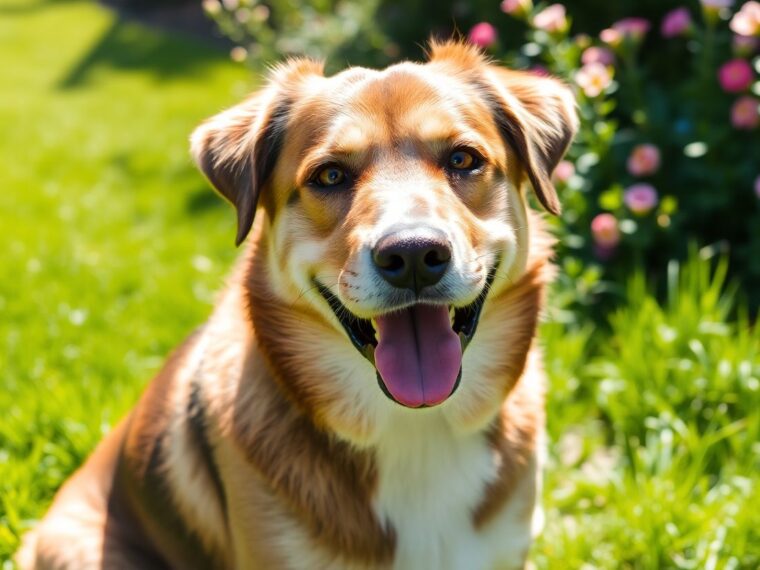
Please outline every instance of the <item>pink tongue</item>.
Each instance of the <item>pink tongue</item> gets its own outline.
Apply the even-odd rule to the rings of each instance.
[[[375,362],[386,388],[397,402],[409,407],[431,406],[441,403],[451,395],[461,367],[462,354],[460,340],[451,327],[448,308],[444,306],[416,305],[402,311],[381,316],[376,319],[379,339],[375,352]]]

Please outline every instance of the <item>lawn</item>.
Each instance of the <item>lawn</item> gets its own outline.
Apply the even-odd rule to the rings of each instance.
[[[254,83],[248,72],[228,61],[226,54],[204,44],[117,21],[113,14],[90,2],[7,0],[0,4],[0,65],[4,75],[0,98],[0,225],[5,235],[0,280],[0,556],[4,570],[21,534],[42,515],[56,488],[84,459],[103,434],[132,405],[169,350],[205,318],[234,256],[234,215],[211,191],[192,165],[187,152],[187,136],[200,120],[241,97]],[[551,385],[549,389],[550,462],[544,496],[548,524],[532,555],[539,569],[760,568],[760,332],[751,330],[721,277],[723,265],[695,254],[684,268],[673,264],[667,277],[668,299],[658,304],[641,276],[630,276],[625,304],[598,328],[579,315],[560,321],[556,308],[542,328]]]
[[[0,2],[0,69],[4,70],[0,95],[0,225],[4,235],[0,276],[0,508],[0,559],[6,560],[17,545],[18,535],[42,514],[55,489],[134,402],[169,350],[209,314],[214,295],[234,257],[234,215],[211,191],[193,165],[188,152],[188,135],[201,120],[242,97],[252,84],[251,73],[229,62],[227,54],[199,43],[119,22],[111,13],[90,2],[36,2]]]

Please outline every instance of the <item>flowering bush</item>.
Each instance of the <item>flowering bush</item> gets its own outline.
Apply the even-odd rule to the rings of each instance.
[[[530,2],[502,3],[502,10],[525,24],[527,37],[520,50],[493,54],[514,66],[555,74],[576,88],[582,126],[568,161],[554,177],[565,208],[559,228],[565,279],[580,284],[578,301],[596,300],[596,292],[609,289],[609,283],[639,263],[655,271],[663,269],[668,259],[683,257],[690,239],[706,244],[718,243],[732,255],[735,267],[756,307],[760,297],[760,207],[756,191],[760,173],[760,87],[757,37],[760,33],[760,2],[749,1],[732,14],[732,0],[703,0],[699,12],[684,6],[673,6],[658,23],[639,17],[627,17],[611,23],[595,37],[573,31],[569,11],[561,4],[533,6]],[[649,42],[661,42],[658,50],[648,50]]]

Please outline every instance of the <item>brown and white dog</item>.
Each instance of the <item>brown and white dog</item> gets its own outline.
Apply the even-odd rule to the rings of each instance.
[[[326,78],[319,63],[299,58],[277,68],[262,91],[201,125],[191,138],[194,157],[214,187],[237,207],[239,244],[253,230],[248,248],[208,322],[178,348],[133,410],[59,492],[49,513],[26,539],[18,561],[26,569],[164,568],[311,569],[335,568],[462,569],[522,568],[541,517],[536,498],[540,490],[544,414],[542,370],[534,339],[544,286],[550,277],[550,246],[539,216],[530,212],[523,186],[529,181],[542,205],[555,215],[560,209],[550,176],[576,131],[575,103],[568,89],[556,80],[495,67],[469,45],[434,42],[427,64],[401,63],[380,71],[354,67]]]

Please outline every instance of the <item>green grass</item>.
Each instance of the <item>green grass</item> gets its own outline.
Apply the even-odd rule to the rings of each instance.
[[[247,73],[207,46],[116,21],[111,13],[89,2],[0,2],[0,126],[0,225],[4,239],[0,277],[0,559],[7,561],[22,534],[44,511],[57,487],[84,459],[103,433],[130,407],[171,348],[206,317],[233,257],[234,216],[210,191],[189,160],[186,139],[199,120],[240,98],[252,83]],[[671,269],[668,301],[658,305],[639,276],[629,282],[627,304],[611,317],[608,331],[594,330],[590,324],[545,323],[542,330],[551,382],[549,398],[550,463],[544,496],[548,526],[533,551],[539,569],[605,568],[757,569],[760,563],[760,334],[740,318],[732,321],[733,298],[723,285],[721,264],[715,272],[695,255],[689,266]]]
[[[730,568],[756,569],[760,567],[760,335],[760,328],[751,329],[743,315],[734,323],[729,318],[735,303],[733,294],[724,287],[725,263],[702,259],[694,252],[684,268],[672,263],[668,277],[668,297],[661,307],[649,292],[640,274],[632,277],[628,285],[627,305],[610,317],[611,332],[594,336],[588,327],[571,328],[548,322],[543,329],[550,383],[548,412],[552,451],[545,496],[549,525],[535,551],[539,568],[719,569]]]
[[[250,73],[228,61],[227,54],[198,43],[118,22],[111,13],[90,2],[0,1],[0,66],[3,76],[0,92],[0,226],[3,238],[0,284],[0,560],[7,559],[16,546],[19,534],[41,515],[58,485],[84,458],[105,432],[134,402],[169,350],[209,314],[213,297],[234,257],[234,215],[211,191],[190,160],[187,141],[191,130],[204,118],[240,99],[253,83]]]

